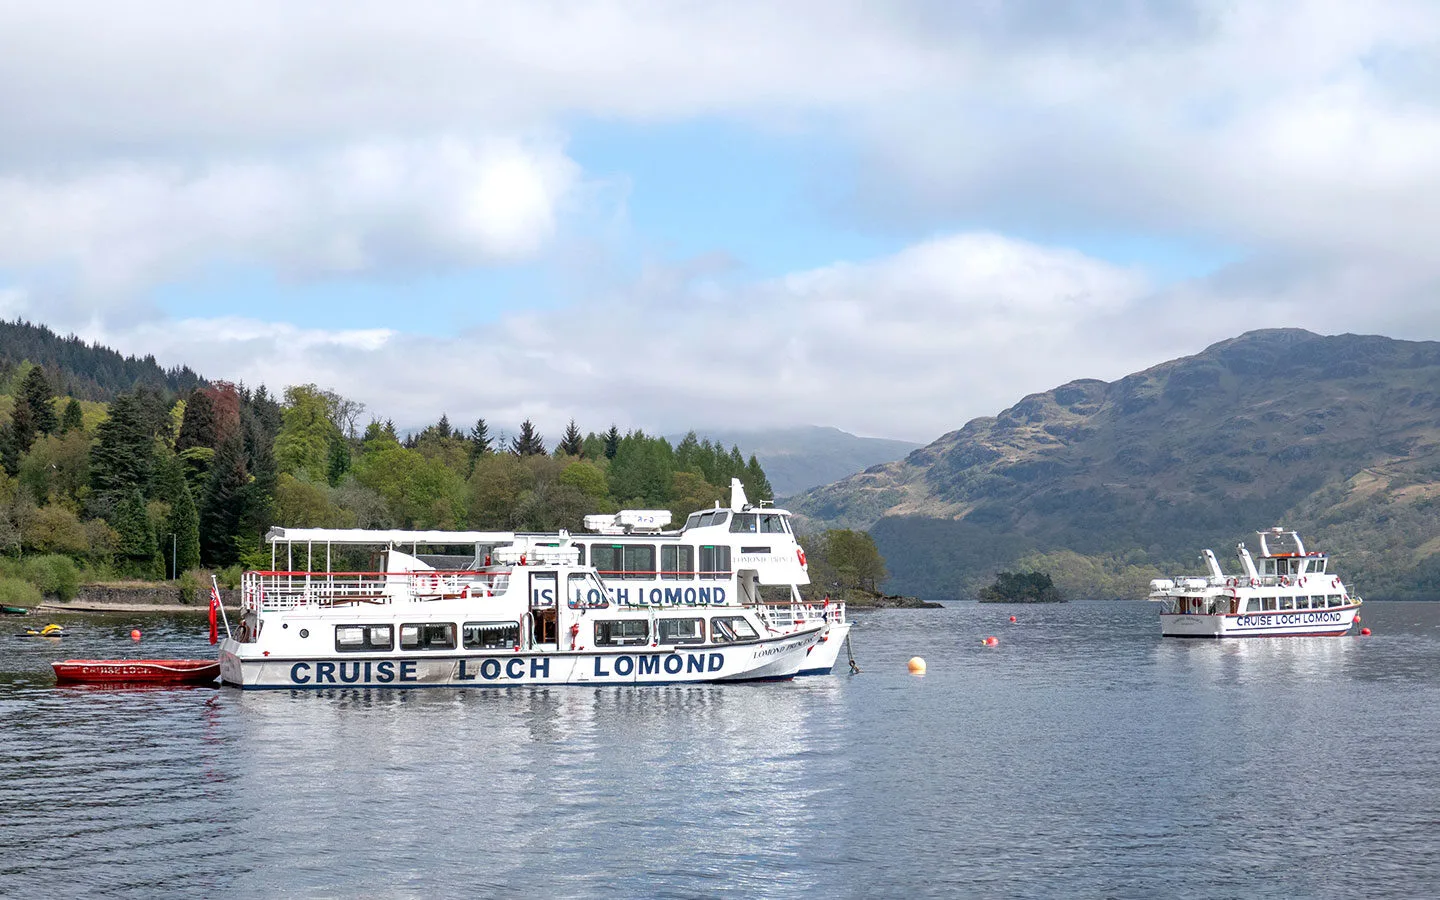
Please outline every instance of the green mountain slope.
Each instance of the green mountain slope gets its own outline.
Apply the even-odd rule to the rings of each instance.
[[[96,344],[88,344],[74,335],[62,337],[47,327],[17,320],[0,322],[0,384],[13,381],[22,363],[27,361],[44,367],[57,394],[92,401],[110,401],[118,394],[143,386],[153,388],[169,394],[186,393],[206,383],[188,367],[163,369],[151,355],[141,358],[123,355],[112,349]]]
[[[739,445],[754,453],[765,470],[777,497],[784,498],[806,489],[831,483],[878,463],[895,460],[919,447],[917,443],[891,439],[859,437],[832,427],[803,426],[793,428],[754,430],[706,430],[700,434],[726,446]],[[671,437],[672,443],[678,443],[683,436]]]
[[[1440,596],[1440,343],[1399,341],[1377,336],[1319,336],[1296,328],[1252,332],[1111,383],[1082,379],[1026,398],[997,416],[976,419],[901,460],[805,493],[789,502],[815,526],[870,528],[890,568],[889,590],[936,598],[970,596],[997,571],[1025,555],[1072,551],[1111,567],[1196,569],[1199,550],[1211,546],[1225,559],[1236,542],[1276,523],[1298,528],[1317,546],[1337,554],[1337,567],[1373,597]]]

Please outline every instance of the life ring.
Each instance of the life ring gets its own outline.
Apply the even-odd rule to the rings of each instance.
[[[1236,586],[1236,579],[1232,577],[1226,580],[1226,586],[1232,588]]]
[[[1249,581],[1249,586],[1254,589],[1258,583],[1256,579],[1252,578]]]
[[[1283,587],[1289,587],[1289,581],[1286,576],[1281,576],[1279,579],[1279,585]]]
[[[1338,577],[1332,577],[1332,588],[1338,588],[1339,584],[1339,580]]]
[[[797,556],[799,564],[803,569],[807,564],[807,559],[803,548],[797,547]]]
[[[1303,588],[1306,584],[1308,578],[1302,577],[1298,580],[1298,586]]]

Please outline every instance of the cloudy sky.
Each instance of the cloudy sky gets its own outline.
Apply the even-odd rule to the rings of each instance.
[[[530,416],[551,437],[573,416],[584,430],[830,424],[858,434],[924,440],[1075,377],[1113,378],[1261,326],[1440,340],[1440,5],[1424,2],[1034,0],[508,3],[430,2],[56,3],[0,3],[0,317],[25,319],[214,377],[272,387],[314,381],[406,426],[484,418],[501,431]]]

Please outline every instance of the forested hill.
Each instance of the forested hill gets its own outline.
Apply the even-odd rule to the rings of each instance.
[[[143,387],[162,390],[172,395],[187,393],[204,384],[203,379],[187,367],[166,370],[157,364],[153,356],[141,358],[124,356],[112,349],[95,344],[88,344],[74,335],[62,337],[44,326],[17,321],[0,321],[0,385],[11,385],[16,379],[21,364],[27,361],[45,368],[57,393],[83,400],[108,401],[120,393]]]
[[[1377,336],[1321,336],[1297,329],[1255,331],[1110,383],[1083,379],[1025,398],[997,416],[976,419],[904,458],[793,498],[789,505],[817,526],[869,528],[890,568],[888,590],[938,599],[974,596],[980,587],[1017,561],[1055,574],[1056,584],[1071,596],[1143,596],[1145,579],[1159,570],[1197,570],[1199,550],[1209,546],[1231,567],[1235,543],[1275,524],[1298,528],[1313,547],[1335,553],[1335,567],[1372,598],[1440,598],[1440,343],[1399,341]]]

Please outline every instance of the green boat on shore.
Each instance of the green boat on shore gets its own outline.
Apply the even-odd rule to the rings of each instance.
[[[0,613],[11,615],[26,615],[30,613],[31,609],[27,607],[0,605]]]

